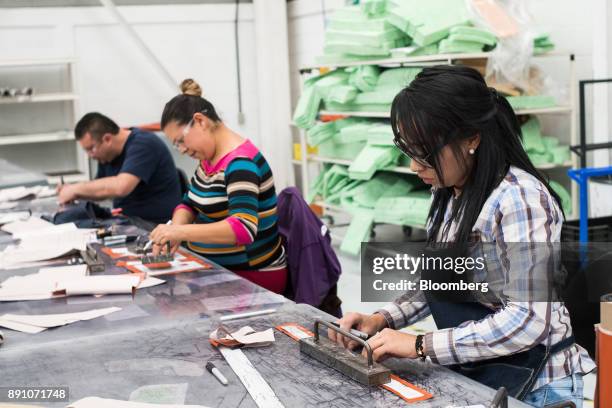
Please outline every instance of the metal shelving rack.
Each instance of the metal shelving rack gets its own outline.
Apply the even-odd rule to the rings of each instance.
[[[0,77],[4,69],[15,69],[47,66],[54,68],[60,67],[63,71],[70,89],[44,93],[35,93],[30,96],[21,96],[0,98],[0,105],[22,105],[24,110],[32,104],[39,104],[62,103],[70,105],[66,120],[71,125],[75,123],[79,110],[79,97],[76,78],[76,60],[69,58],[56,58],[52,59],[12,60],[0,61]],[[72,129],[62,129],[44,132],[25,134],[1,134],[0,139],[0,149],[4,146],[11,146],[29,144],[41,144],[41,149],[34,151],[33,157],[44,153],[42,144],[73,141],[76,143]],[[88,180],[90,179],[90,170],[89,161],[84,151],[77,145],[74,169],[75,173],[65,175],[65,179],[70,182]],[[48,176],[49,182],[54,183],[60,176]],[[49,169],[40,168],[35,170],[43,172],[51,171]]]
[[[482,60],[488,58],[491,54],[487,52],[480,53],[460,54],[443,54],[403,58],[393,58],[354,62],[307,66],[300,69],[300,75],[310,74],[314,71],[331,70],[353,66],[366,65],[378,65],[385,68],[404,67],[423,67],[442,64],[452,65],[466,61]],[[565,58],[569,63],[569,100],[567,105],[543,108],[516,110],[516,115],[564,115],[569,116],[569,144],[574,145],[578,143],[576,118],[577,114],[576,108],[575,73],[575,59],[574,54],[550,52],[545,54],[535,55],[534,58]],[[305,131],[300,128],[299,139],[301,150],[301,156],[300,160],[293,159],[292,163],[301,169],[302,194],[307,197],[310,186],[310,179],[308,173],[308,167],[309,163],[350,165],[351,161],[312,155],[307,155],[307,144]],[[390,118],[390,112],[345,112],[327,111],[321,110],[319,115],[339,115],[349,117],[359,117],[377,119],[386,119]],[[537,166],[540,170],[566,169],[578,167],[579,163],[575,155],[571,155],[571,161],[561,164],[549,164]],[[578,197],[578,190],[576,184],[570,183],[573,210],[571,214],[565,214],[568,219],[577,219]],[[341,207],[316,200],[316,204],[321,206],[326,210],[334,212],[345,212]],[[406,174],[415,174],[407,167],[401,166],[381,170]],[[563,174],[568,174],[564,170]]]

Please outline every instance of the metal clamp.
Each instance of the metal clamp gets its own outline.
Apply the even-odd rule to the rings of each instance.
[[[320,319],[316,319],[314,325],[314,341],[317,342],[319,341],[319,324],[321,324],[332,330],[337,332],[344,336],[349,338],[353,340],[365,348],[367,353],[368,368],[372,368],[374,363],[373,362],[372,349],[370,345],[365,341],[357,336],[340,328],[340,327],[335,326],[329,322]]]

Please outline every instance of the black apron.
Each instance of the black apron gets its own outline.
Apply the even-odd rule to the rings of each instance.
[[[453,370],[496,390],[503,386],[510,396],[522,400],[531,390],[550,356],[573,345],[575,341],[573,335],[549,347],[540,344],[528,350],[519,353],[478,362],[474,362],[450,366]],[[470,293],[452,293],[440,291],[424,291],[430,311],[438,329],[454,328],[468,321],[478,321],[496,312],[474,300]],[[465,277],[452,271],[440,270],[430,270],[421,272],[421,279],[427,279],[433,282],[453,282]],[[451,249],[445,248],[443,256],[456,256],[467,253],[464,247]],[[424,254],[430,256],[440,256],[440,251],[429,249]]]

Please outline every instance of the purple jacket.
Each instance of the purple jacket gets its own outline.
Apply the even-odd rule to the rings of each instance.
[[[291,284],[293,291],[293,300],[297,303],[305,303],[318,307],[330,290],[338,281],[341,271],[340,263],[331,245],[331,239],[327,228],[314,213],[302,197],[297,188],[290,187],[283,190],[278,197],[277,208],[279,232],[284,238]]]

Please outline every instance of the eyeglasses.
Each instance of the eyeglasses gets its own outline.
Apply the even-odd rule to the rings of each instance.
[[[438,147],[432,152],[424,156],[420,156],[420,155],[412,151],[406,142],[402,138],[394,138],[394,143],[399,150],[408,157],[416,162],[422,166],[429,168],[433,168],[434,167],[431,161],[446,145],[446,144],[442,145]]]
[[[184,140],[187,135],[191,130],[193,126],[195,117],[192,117],[192,118],[182,130],[181,135],[181,136],[176,139],[173,143],[173,147],[178,150],[181,151],[181,150],[184,146]],[[206,109],[199,112],[205,115],[208,113],[208,109]]]

